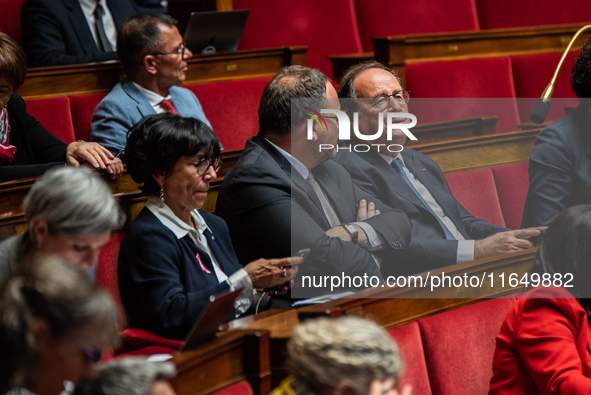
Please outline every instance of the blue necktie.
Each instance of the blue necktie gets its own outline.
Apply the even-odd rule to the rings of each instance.
[[[403,169],[401,164],[399,160],[396,159],[392,161],[392,167],[399,173],[402,178],[410,188],[421,201],[425,207],[429,210],[438,221],[444,231],[447,240],[457,240],[441,220],[435,213],[427,203],[416,189],[408,177]]]

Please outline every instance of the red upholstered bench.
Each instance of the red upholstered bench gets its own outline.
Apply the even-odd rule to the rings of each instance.
[[[467,59],[409,63],[405,64],[406,89],[411,91],[411,101],[409,105],[409,112],[416,115],[420,124],[480,116],[498,116],[497,132],[506,132],[515,131],[519,122],[511,61],[510,57],[489,57],[487,58]]]
[[[363,0],[355,2],[355,7],[360,35],[364,51],[369,52],[374,50],[372,38],[400,35],[405,35],[465,31],[479,31],[479,24],[475,0],[456,0],[451,8],[449,3],[436,0],[405,0],[399,1]],[[403,16],[399,17],[402,9]]]
[[[26,100],[27,112],[32,115],[50,132],[64,142],[68,144],[76,140],[74,132],[72,117],[70,109],[70,102],[68,97],[64,96],[60,97],[53,97],[49,98]]]
[[[531,122],[529,117],[534,104],[552,78],[556,67],[562,55],[561,53],[546,53],[511,56],[515,89],[521,122]],[[579,102],[572,88],[570,80],[571,76],[570,70],[579,51],[571,51],[567,55],[555,84],[550,109],[546,121],[555,120],[565,116],[564,106],[577,106]]]
[[[457,309],[437,314],[406,325],[389,329],[390,335],[397,341],[405,362],[406,369],[401,384],[412,384],[414,394],[468,394],[475,395],[487,393],[492,372],[492,364],[496,337],[499,332],[505,317],[515,300],[515,297],[487,300]]]
[[[332,67],[328,59],[329,55],[363,52],[357,24],[353,0],[289,0],[285,1],[269,0],[233,0],[233,9],[249,9],[250,11],[238,49],[252,49],[274,47],[303,45],[308,47],[307,58],[308,66],[319,69],[328,76],[332,78]],[[399,19],[392,15],[392,21]]]
[[[243,149],[247,139],[257,134],[258,130],[258,108],[263,91],[270,78],[258,78],[256,79],[234,80],[191,85],[185,86],[196,94],[212,127],[219,139],[224,149]]]
[[[0,22],[0,31],[6,33],[18,43],[22,44],[21,15],[21,9],[25,1],[26,0],[0,0],[0,7],[1,11]]]
[[[127,322],[119,291],[117,266],[121,240],[125,236],[125,232],[118,232],[112,234],[108,243],[102,248],[100,253],[96,279],[97,283],[104,287],[112,297],[118,306],[119,320],[119,326],[123,343],[122,347],[116,352],[121,353],[131,353],[136,352],[142,355],[150,355],[149,352],[160,353],[157,348],[148,348],[153,346],[162,347],[173,350],[177,350],[182,346],[182,341],[163,338],[152,332],[146,330],[133,328],[127,328]]]
[[[444,174],[453,195],[464,208],[470,212],[473,216],[501,226],[506,226],[498,195],[497,189],[491,168],[489,168]]]
[[[511,229],[517,229],[521,228],[521,221],[527,193],[529,185],[528,162],[492,167],[491,169],[493,174],[497,191],[498,197],[506,226]]]
[[[511,28],[576,23],[586,24],[591,20],[591,3],[587,0],[571,0],[558,6],[556,2],[552,0],[476,0],[479,20],[481,29]]]
[[[73,124],[75,135],[77,140],[89,141],[89,137],[91,128],[91,122],[94,111],[100,102],[107,94],[106,92],[104,93],[96,93],[90,94],[69,96]]]

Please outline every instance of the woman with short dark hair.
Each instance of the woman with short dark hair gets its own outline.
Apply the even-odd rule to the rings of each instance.
[[[534,268],[526,277],[531,288],[519,298],[505,319],[498,337],[493,364],[493,375],[489,394],[591,394],[591,327],[590,323],[591,301],[591,220],[591,205],[572,206],[556,216],[552,221],[543,236],[537,252]]]
[[[22,85],[25,79],[27,68],[25,51],[11,38],[7,34],[0,32],[0,181],[4,181],[37,175],[42,169],[17,167],[17,166],[45,164],[60,162],[72,165],[79,166],[81,162],[86,162],[98,169],[103,169],[110,173],[112,179],[116,179],[123,173],[123,166],[120,159],[115,157],[105,148],[96,143],[77,141],[66,144],[53,135],[31,115],[27,113],[25,102],[15,91]]]
[[[81,378],[93,376],[94,364],[101,358],[101,351],[115,345],[118,338],[116,309],[109,295],[97,285],[92,283],[79,271],[60,259],[46,256],[22,265],[15,275],[3,282],[0,288],[0,362],[0,393],[16,394],[58,395],[64,390],[64,380],[76,384]]]
[[[135,181],[144,184],[144,190],[149,196],[146,206],[130,226],[121,244],[118,269],[122,301],[127,313],[130,327],[148,329],[168,338],[183,339],[212,295],[235,289],[243,289],[235,304],[234,316],[245,313],[250,307],[254,312],[265,303],[260,299],[255,302],[252,289],[265,290],[276,287],[283,293],[291,286],[290,278],[297,273],[296,264],[302,262],[301,258],[260,259],[242,267],[236,258],[226,223],[221,218],[200,209],[204,204],[211,181],[215,179],[221,164],[218,139],[210,128],[200,120],[164,113],[145,118],[128,131],[126,153],[128,170]]]

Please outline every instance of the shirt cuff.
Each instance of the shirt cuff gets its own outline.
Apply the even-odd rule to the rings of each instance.
[[[236,289],[242,289],[242,291],[234,303],[234,307],[238,316],[246,312],[250,306],[252,302],[253,298],[253,287],[252,282],[250,278],[244,269],[240,269],[227,278],[226,282],[227,282],[232,292]]]
[[[474,260],[474,256],[475,240],[458,240],[457,253],[457,258],[456,263],[460,263],[467,262]]]
[[[384,238],[369,224],[364,222],[353,222],[350,223],[359,226],[365,233],[367,237],[367,242],[361,246],[369,251],[381,250],[383,245],[385,242]]]

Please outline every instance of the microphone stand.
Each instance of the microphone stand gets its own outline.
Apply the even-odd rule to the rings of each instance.
[[[552,79],[543,92],[540,98],[535,103],[529,118],[535,123],[540,124],[545,120],[550,108],[550,101],[553,95],[555,82],[562,65],[574,42],[582,32],[591,29],[591,25],[585,25],[578,30],[570,41],[559,62],[556,68]]]

